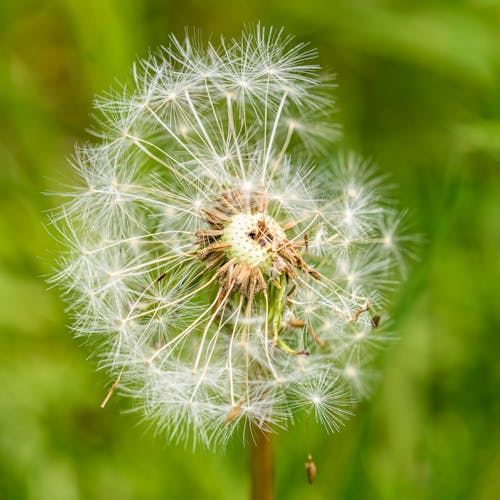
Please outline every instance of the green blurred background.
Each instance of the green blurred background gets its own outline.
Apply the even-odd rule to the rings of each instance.
[[[132,60],[167,40],[169,31],[181,35],[185,26],[198,26],[206,33],[237,35],[246,21],[281,26],[320,49],[321,63],[338,73],[339,118],[344,124],[345,144],[376,160],[399,187],[396,194],[411,211],[416,231],[426,236],[419,258],[397,298],[393,321],[400,341],[381,358],[382,378],[377,390],[342,433],[330,437],[314,427],[311,444],[319,472],[314,487],[307,484],[304,471],[306,451],[304,426],[297,426],[277,439],[277,490],[279,499],[500,499],[500,366],[498,361],[500,330],[500,1],[489,0],[304,0],[239,2],[226,0],[142,1],[123,0],[2,0],[0,7],[0,499],[66,500],[81,499],[245,499],[247,494],[246,455],[237,442],[223,456],[169,446],[134,415],[123,414],[128,402],[114,397],[104,411],[98,407],[106,391],[104,373],[95,373],[88,351],[77,344],[65,326],[64,308],[53,290],[47,291],[43,276],[49,272],[58,247],[44,228],[44,212],[57,201],[40,193],[52,190],[70,174],[66,161],[76,141],[86,140],[93,95],[127,76]]]

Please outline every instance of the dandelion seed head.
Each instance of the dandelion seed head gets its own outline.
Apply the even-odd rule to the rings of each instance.
[[[279,30],[258,26],[244,31],[240,39],[203,44],[197,36],[171,37],[169,45],[134,64],[130,83],[96,100],[96,144],[77,148],[72,164],[82,183],[64,193],[64,204],[50,216],[55,235],[66,248],[53,279],[63,291],[75,334],[91,342],[100,366],[119,378],[119,391],[135,400],[136,406],[170,441],[223,447],[238,430],[258,426],[267,431],[285,428],[302,414],[313,417],[329,431],[337,431],[351,414],[353,401],[367,394],[374,373],[367,362],[387,339],[378,326],[385,304],[384,295],[397,283],[404,268],[406,241],[402,215],[394,208],[372,166],[353,153],[325,156],[326,145],[339,138],[338,126],[331,118],[335,107],[330,87],[315,61],[315,51]]]

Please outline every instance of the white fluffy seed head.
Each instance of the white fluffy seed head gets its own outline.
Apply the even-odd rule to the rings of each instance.
[[[120,374],[119,388],[137,401],[147,417],[155,420],[169,440],[223,446],[238,429],[253,424],[269,431],[287,425],[301,412],[314,417],[329,430],[336,430],[351,412],[352,401],[363,395],[373,372],[365,364],[386,340],[383,294],[397,282],[404,254],[398,230],[402,218],[387,200],[370,166],[351,153],[334,161],[321,155],[322,145],[337,138],[338,127],[332,121],[331,85],[324,82],[311,50],[279,31],[258,26],[243,33],[241,39],[204,46],[187,37],[183,40],[172,38],[170,46],[134,65],[132,83],[97,100],[99,145],[79,147],[73,163],[83,184],[66,194],[67,202],[50,217],[66,248],[53,281],[62,286],[76,334],[91,341],[101,363],[115,378]]]

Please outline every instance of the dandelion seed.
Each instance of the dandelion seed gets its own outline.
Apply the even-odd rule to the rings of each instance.
[[[403,260],[402,238],[396,234],[402,219],[387,198],[370,166],[352,153],[333,161],[324,157],[325,143],[338,138],[338,127],[332,120],[331,87],[320,74],[313,51],[282,33],[257,27],[244,32],[241,39],[202,46],[188,36],[183,41],[172,37],[170,45],[134,65],[131,84],[96,101],[98,145],[78,147],[73,163],[83,185],[64,194],[67,200],[51,217],[58,236],[67,247],[53,281],[62,286],[76,334],[95,343],[101,366],[107,368],[115,381],[105,403],[116,388],[134,399],[171,441],[207,445],[225,445],[238,428],[271,430],[288,424],[303,410],[330,431],[337,431],[352,413],[352,400],[363,393],[361,370],[364,348],[378,346],[385,339],[377,327],[381,316],[383,292],[396,283]],[[315,465],[308,460],[309,481],[314,479]]]
[[[314,462],[311,454],[309,454],[305,466],[307,477],[309,484],[313,484],[316,477],[317,472],[317,468]]]

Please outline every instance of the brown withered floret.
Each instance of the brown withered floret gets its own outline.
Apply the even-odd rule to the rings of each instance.
[[[218,304],[235,294],[239,294],[251,303],[256,293],[261,292],[267,295],[268,281],[279,287],[279,278],[284,274],[288,280],[294,280],[298,271],[309,274],[316,279],[320,278],[319,274],[307,265],[299,250],[305,243],[287,239],[281,229],[277,231],[265,220],[268,207],[268,198],[263,189],[255,189],[251,191],[243,191],[237,188],[231,188],[216,197],[211,207],[202,209],[202,218],[210,228],[197,230],[196,237],[200,247],[197,254],[200,260],[204,261],[207,269],[216,269],[216,276],[220,284]],[[251,265],[244,261],[228,257],[228,250],[232,245],[222,240],[224,230],[232,221],[234,216],[241,213],[262,214],[247,234],[248,239],[270,254],[272,264],[265,274],[258,265]]]

